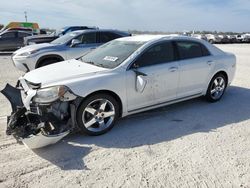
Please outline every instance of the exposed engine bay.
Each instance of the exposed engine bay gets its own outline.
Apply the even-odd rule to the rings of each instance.
[[[26,107],[23,102],[25,98],[29,98],[27,96],[28,91],[24,89],[22,85],[18,87],[14,87],[8,84],[1,92],[11,103],[12,111],[11,115],[7,117],[7,125],[6,134],[14,136],[18,142],[23,142],[27,146],[32,149],[43,147],[47,145],[53,144],[60,140],[71,132],[77,129],[74,119],[74,113],[76,109],[77,105],[77,100],[71,100],[78,98],[75,96],[71,96],[66,99],[58,99],[54,101],[45,103],[39,103],[32,101],[34,100],[29,99],[28,104],[26,100]],[[64,94],[67,92],[66,90]],[[27,104],[29,105],[27,108]]]

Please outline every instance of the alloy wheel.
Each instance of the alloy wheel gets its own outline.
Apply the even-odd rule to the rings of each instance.
[[[94,132],[100,132],[110,127],[113,122],[115,118],[115,108],[114,106],[109,100],[105,99],[97,99],[95,100],[90,102],[86,107],[83,112],[82,117],[82,121],[87,130]]]
[[[215,77],[213,84],[211,86],[210,93],[212,98],[215,100],[219,99],[223,94],[226,86],[226,83],[223,77],[217,77],[216,79]]]

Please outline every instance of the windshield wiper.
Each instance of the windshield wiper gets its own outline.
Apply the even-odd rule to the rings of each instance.
[[[82,61],[85,63],[95,65],[95,63],[91,61]]]

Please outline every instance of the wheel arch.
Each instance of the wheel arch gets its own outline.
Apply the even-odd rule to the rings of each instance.
[[[226,80],[226,84],[228,87],[228,78],[229,80],[228,75],[225,70],[219,70],[215,72],[212,76],[208,78],[206,85],[206,86],[203,91],[204,96],[205,95],[209,86],[210,83],[213,78],[218,74],[223,74],[225,76]]]
[[[45,55],[39,58],[36,64],[35,68],[38,68],[41,62],[42,62],[47,59],[54,59],[54,58],[59,60],[60,61],[64,61],[64,58],[61,56],[57,54],[51,54],[49,55]]]
[[[226,84],[228,85],[228,74],[225,72],[227,71],[221,70],[217,72],[213,75],[213,77],[212,78],[218,74],[223,74],[225,76],[226,80]]]

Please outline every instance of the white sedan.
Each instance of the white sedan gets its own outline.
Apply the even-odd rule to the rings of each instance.
[[[15,89],[9,85],[1,92],[8,98],[17,100],[10,100],[13,108],[13,112],[8,121],[7,133],[13,135],[32,148],[42,147],[56,142],[73,130],[81,130],[90,135],[99,135],[105,133],[111,129],[118,118],[151,109],[201,96],[205,96],[208,101],[215,102],[221,99],[227,87],[232,81],[235,75],[236,63],[235,55],[224,52],[205,41],[189,37],[175,36],[143,35],[117,39],[106,44],[76,60],[70,60],[40,68],[29,72],[19,79],[20,87]],[[22,97],[17,101],[20,91]]]

